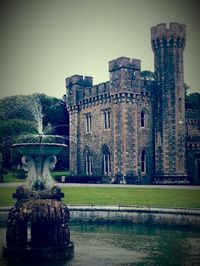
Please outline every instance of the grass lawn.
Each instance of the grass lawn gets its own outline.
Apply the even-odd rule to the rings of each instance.
[[[19,178],[15,176],[14,172],[10,171],[9,172],[3,175],[3,183],[18,182],[23,182],[24,180],[23,178]],[[69,174],[69,172],[67,171],[53,171],[51,174],[51,175],[54,179],[57,176],[63,176],[61,175],[68,176]]]
[[[3,175],[3,183],[19,182],[23,182],[24,180],[25,179],[17,178],[14,174],[14,172],[9,172]]]
[[[69,176],[69,171],[53,171],[52,170],[51,175],[54,179],[56,176]]]
[[[65,195],[64,201],[69,205],[73,204],[74,205],[84,204],[93,205],[111,205],[128,206],[135,205],[139,206],[156,207],[171,207],[194,208],[200,208],[200,190],[175,189],[147,188],[123,188],[114,187],[110,188],[96,187],[63,187],[62,190]],[[12,193],[15,192],[15,188],[0,188],[0,206],[9,206],[14,204],[15,200],[12,199]]]

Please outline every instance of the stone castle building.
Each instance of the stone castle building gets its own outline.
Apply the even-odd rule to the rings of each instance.
[[[196,170],[194,177],[196,183],[200,182],[198,171],[200,167],[199,138],[199,120],[197,119],[195,124],[186,121],[184,76],[183,65],[183,55],[186,39],[186,26],[171,22],[168,29],[164,23],[151,28],[151,44],[154,55],[155,73],[155,79],[149,79],[141,78],[141,60],[121,57],[109,62],[109,70],[110,76],[109,81],[94,86],[92,77],[87,76],[75,75],[66,79],[67,95],[67,108],[69,112],[70,134],[70,171],[75,174],[86,175],[101,175],[115,176],[118,172],[125,176],[130,172],[144,183],[161,182],[165,181],[174,183],[178,180],[186,180],[188,174],[186,168],[190,159],[194,158]],[[187,144],[186,140],[190,139],[188,129],[192,136],[196,134],[198,142]]]

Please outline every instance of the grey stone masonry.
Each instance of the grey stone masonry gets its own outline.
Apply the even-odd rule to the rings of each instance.
[[[182,177],[182,184],[187,179],[186,166],[186,136],[185,113],[185,95],[183,65],[183,55],[186,39],[186,26],[178,23],[170,23],[168,28],[166,24],[160,24],[151,28],[151,43],[154,54],[155,74],[153,79],[141,78],[141,61],[137,59],[131,59],[127,57],[120,57],[109,62],[109,80],[94,86],[92,77],[87,76],[75,75],[66,79],[67,97],[67,107],[70,118],[70,171],[75,174],[84,175],[88,174],[114,177],[119,172],[124,176],[131,172],[142,183],[149,183],[156,180],[160,183],[164,181],[178,183]],[[188,129],[192,128],[191,133],[196,131],[189,124]],[[198,158],[197,169],[199,164]]]
[[[67,105],[70,117],[70,171],[75,174],[79,174],[83,175],[87,174],[86,163],[86,158],[88,153],[92,158],[92,174],[113,176],[120,171],[124,176],[131,170],[135,176],[141,176],[148,183],[153,170],[151,157],[154,156],[152,152],[153,148],[152,134],[153,130],[152,115],[152,92],[151,92],[153,81],[141,81],[140,72],[140,60],[121,57],[109,62],[110,81],[93,86],[91,77],[85,77],[76,75],[66,79],[66,84],[68,92]],[[150,156],[144,163],[148,164],[148,172],[141,173],[141,153],[144,148],[146,152],[146,156]],[[109,172],[104,174],[104,152],[105,146],[109,153]],[[141,129],[140,118],[142,110],[145,114],[145,128]],[[105,114],[109,112],[109,128],[105,128]],[[87,132],[87,124],[88,122],[86,116],[91,118],[90,132]]]
[[[160,24],[155,27],[151,28],[151,36],[152,48],[154,53],[155,71],[155,78],[157,89],[155,93],[154,119],[155,125],[155,157],[156,163],[155,168],[155,174],[160,175],[177,176],[186,175],[185,164],[185,91],[183,73],[183,51],[185,46],[186,30],[185,26],[177,23],[170,23],[169,28],[166,27],[166,24]]]

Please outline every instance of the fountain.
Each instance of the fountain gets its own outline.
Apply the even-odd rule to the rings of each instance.
[[[69,259],[73,257],[74,253],[74,244],[70,241],[69,220],[70,219],[69,210],[62,200],[64,196],[59,186],[55,185],[51,176],[50,171],[54,168],[57,161],[56,156],[61,150],[67,148],[67,145],[60,143],[52,143],[49,137],[42,134],[42,128],[41,124],[37,126],[40,130],[35,143],[30,142],[26,143],[17,143],[12,146],[18,153],[22,155],[23,170],[27,171],[27,177],[23,186],[18,186],[13,196],[17,201],[14,207],[10,210],[7,223],[6,244],[3,248],[3,256],[9,260],[19,261],[65,259]],[[37,113],[40,123],[42,123],[42,116]]]

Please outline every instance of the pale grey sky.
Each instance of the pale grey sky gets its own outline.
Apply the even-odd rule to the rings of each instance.
[[[184,55],[185,67],[185,81],[191,88],[190,92],[200,91],[200,54],[199,50],[200,34],[200,5],[198,0],[54,0],[7,0],[0,4],[0,58],[0,97],[21,94],[29,94],[37,92],[44,93],[50,96],[62,97],[65,92],[65,78],[74,74],[88,75],[93,76],[94,84],[109,80],[108,61],[121,56],[141,59],[143,70],[153,70],[153,54],[150,41],[150,27],[160,23],[178,22],[187,25],[187,42]]]

